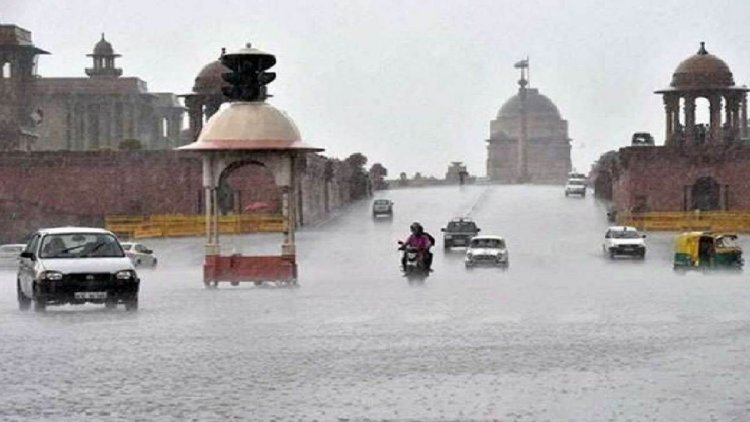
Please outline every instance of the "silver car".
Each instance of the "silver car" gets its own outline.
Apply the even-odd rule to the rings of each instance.
[[[156,267],[158,260],[153,254],[153,250],[140,243],[124,242],[121,245],[126,254],[131,260],[134,266],[144,266]]]

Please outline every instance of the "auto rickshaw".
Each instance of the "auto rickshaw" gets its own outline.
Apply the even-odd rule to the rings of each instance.
[[[741,269],[743,264],[742,251],[741,247],[736,244],[737,234],[720,234],[708,232],[688,232],[678,236],[675,242],[674,266],[675,270],[724,268],[729,269]]]

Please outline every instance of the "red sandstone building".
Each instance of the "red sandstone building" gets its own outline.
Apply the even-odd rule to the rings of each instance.
[[[116,59],[120,57],[103,35],[89,55],[93,66],[85,69],[86,77],[41,77],[36,74],[37,55],[49,53],[34,46],[30,32],[14,25],[0,25],[0,135],[0,149],[41,150],[84,150],[117,149],[122,141],[128,139],[138,140],[145,149],[168,149],[181,145],[180,138],[184,109],[179,103],[175,94],[164,92],[149,92],[145,81],[135,77],[122,77],[122,69],[116,67]]]
[[[570,144],[567,121],[562,118],[558,109],[554,103],[535,88],[526,88],[527,80],[522,73],[518,94],[510,98],[500,109],[495,120],[490,122],[490,137],[488,141],[487,176],[492,181],[502,183],[564,183],[571,169]]]
[[[617,154],[610,154],[600,165],[596,177],[607,182],[597,184],[611,190],[611,196],[616,210],[633,212],[711,210],[750,210],[750,148],[748,144],[746,88],[735,84],[733,75],[728,65],[718,57],[708,53],[702,42],[699,51],[679,64],[668,88],[656,92],[663,96],[666,116],[666,137],[664,146],[633,146],[620,149]],[[708,105],[708,122],[697,123],[696,105],[699,99]]]

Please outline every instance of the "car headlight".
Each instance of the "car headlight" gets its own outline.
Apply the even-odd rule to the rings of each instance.
[[[124,280],[133,279],[134,277],[134,272],[130,270],[123,270],[116,273],[116,278],[119,280]]]
[[[58,281],[63,279],[63,275],[61,272],[57,271],[47,271],[42,274],[42,279],[44,279],[52,281]]]

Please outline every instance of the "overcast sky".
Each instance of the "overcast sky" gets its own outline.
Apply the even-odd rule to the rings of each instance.
[[[118,53],[125,76],[136,76],[146,81],[151,91],[188,93],[201,66],[217,58],[223,46],[232,51],[251,41],[255,47],[277,55],[277,79],[270,87],[272,104],[290,114],[307,142],[326,148],[328,155],[343,157],[357,151],[386,166],[393,177],[400,172],[443,175],[450,161],[466,161],[472,174],[484,175],[489,124],[502,104],[517,91],[518,73],[512,64],[530,55],[532,85],[551,98],[569,124],[574,166],[583,171],[603,152],[625,145],[634,131],[650,131],[663,143],[664,122],[662,100],[653,91],[667,86],[678,63],[696,52],[700,41],[706,41],[706,49],[727,61],[738,84],[750,84],[750,1],[629,0],[625,2],[585,0],[454,1],[400,0],[346,1],[189,1],[0,0],[0,23],[12,23],[32,31],[35,44],[53,54],[40,58],[39,73],[43,76],[81,76],[91,60],[87,57],[103,31]]]

